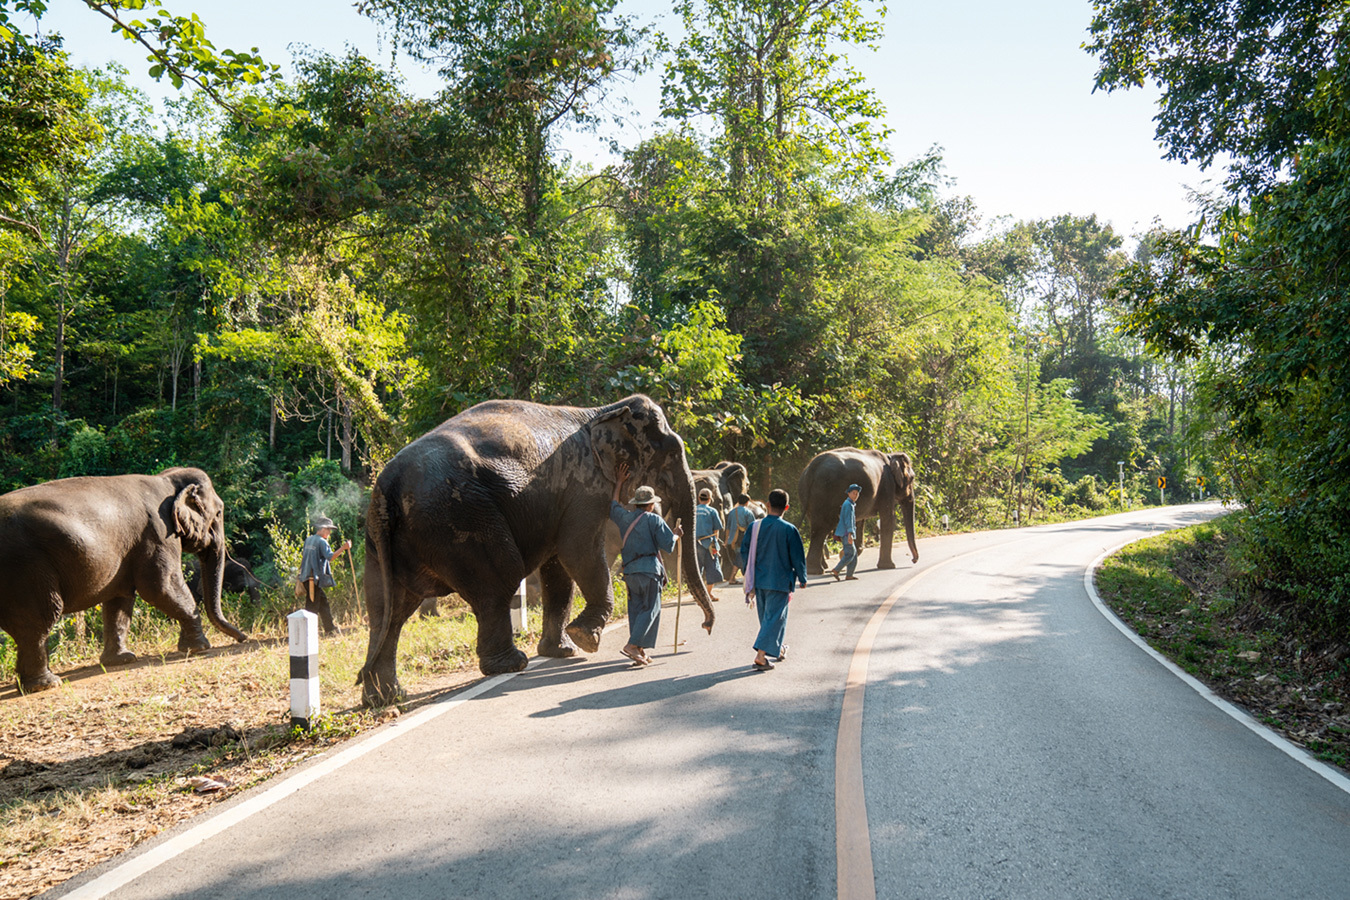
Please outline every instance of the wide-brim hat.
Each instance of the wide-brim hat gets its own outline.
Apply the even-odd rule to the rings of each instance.
[[[332,529],[336,527],[332,520],[324,516],[317,516],[313,521],[313,526],[316,531],[322,529],[327,528]]]
[[[854,491],[860,491],[860,487],[857,483],[849,485],[845,493],[850,493]]]
[[[643,506],[660,501],[652,487],[645,485],[638,487],[633,497],[629,501],[630,505]]]

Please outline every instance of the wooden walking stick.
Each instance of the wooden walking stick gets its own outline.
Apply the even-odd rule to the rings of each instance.
[[[349,566],[353,580],[353,587],[355,599],[357,600],[357,612],[359,615],[362,611],[363,604],[360,592],[360,584],[357,578],[354,563],[354,547],[349,547],[347,551],[349,562]]]
[[[678,653],[679,640],[678,635],[680,608],[682,604],[682,561],[681,544],[682,538],[677,538],[676,551],[677,595],[673,653]],[[676,519],[676,530],[681,529],[681,520]]]

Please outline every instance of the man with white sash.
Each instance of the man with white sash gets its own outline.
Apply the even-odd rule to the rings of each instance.
[[[764,672],[775,668],[767,657],[772,656],[780,661],[785,658],[786,648],[784,642],[787,613],[794,582],[804,588],[808,583],[804,548],[799,531],[782,517],[790,505],[787,491],[776,489],[768,494],[769,510],[765,518],[757,521],[746,533],[739,549],[742,568],[745,572],[745,589],[747,596],[755,596],[760,626],[754,645],[757,654],[752,667]]]

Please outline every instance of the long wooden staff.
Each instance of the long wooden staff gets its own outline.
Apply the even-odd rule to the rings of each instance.
[[[682,567],[681,538],[677,538],[676,551],[677,597],[674,633],[674,642],[673,653],[678,653],[679,640],[678,634],[680,611],[682,603]],[[681,527],[681,520],[677,518],[676,523],[677,532]]]
[[[357,579],[354,564],[354,547],[349,547],[347,551],[349,562],[349,566],[353,580],[354,595],[357,600],[357,612],[359,615],[362,611],[363,604],[360,592],[360,584]]]

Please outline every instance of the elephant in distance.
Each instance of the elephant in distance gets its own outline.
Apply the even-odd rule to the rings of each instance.
[[[811,459],[800,476],[797,496],[804,507],[803,518],[810,526],[810,546],[806,557],[809,574],[822,574],[824,570],[824,546],[826,537],[833,534],[847,489],[853,483],[861,488],[854,514],[860,531],[864,519],[876,515],[880,520],[880,549],[878,569],[894,568],[892,549],[896,523],[896,509],[900,510],[913,563],[919,559],[914,528],[915,476],[909,456],[903,453],[887,454],[877,451],[846,447],[821,452]]]

